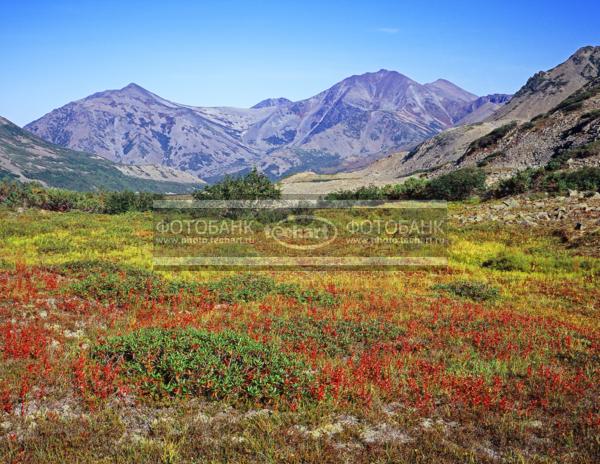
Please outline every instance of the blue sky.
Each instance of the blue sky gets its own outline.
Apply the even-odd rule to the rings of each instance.
[[[119,88],[133,81],[169,100],[199,106],[223,105],[248,107],[265,98],[284,96],[294,100],[309,97],[346,77],[383,68],[397,70],[422,83],[443,77],[474,93],[515,92],[533,72],[555,66],[583,45],[600,45],[600,2],[596,1],[404,1],[339,1],[335,0],[273,1],[103,1],[51,1],[2,2],[0,29],[2,68],[0,75],[0,114],[21,126],[66,103],[104,89]]]

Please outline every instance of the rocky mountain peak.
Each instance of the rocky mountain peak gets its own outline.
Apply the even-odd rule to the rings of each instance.
[[[497,120],[508,119],[528,120],[540,114],[545,113],[592,80],[600,76],[600,47],[588,46],[579,49],[565,61],[557,66],[546,71],[540,71],[530,77],[523,87],[516,93],[509,103],[491,117]]]
[[[268,98],[259,102],[255,105],[250,108],[253,109],[258,109],[263,108],[283,106],[288,105],[294,103],[290,100],[282,97],[276,98]]]
[[[429,83],[424,86],[434,91],[441,92],[447,97],[451,96],[454,98],[466,101],[470,101],[475,100],[477,96],[465,90],[453,83],[445,79],[441,78]]]
[[[98,154],[119,163],[134,164],[158,164],[177,168],[213,181],[228,173],[242,172],[252,166],[258,166],[274,178],[303,169],[336,170],[367,163],[393,150],[410,148],[446,128],[451,127],[472,109],[464,107],[477,97],[445,80],[423,85],[396,71],[381,70],[348,77],[315,96],[296,102],[283,98],[274,98],[263,100],[250,109],[218,107],[210,108],[181,105],[166,100],[134,83],[117,90],[108,90],[68,104],[29,124],[26,128],[46,140],[63,146]]]

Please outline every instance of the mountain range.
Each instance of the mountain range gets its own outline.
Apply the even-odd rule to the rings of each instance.
[[[133,83],[119,90],[103,91],[66,105],[27,125],[24,130],[0,117],[0,176],[24,180],[37,180],[48,185],[84,190],[124,189],[184,192],[204,183],[200,178],[215,181],[227,174],[243,173],[256,166],[274,179],[281,178],[285,193],[318,193],[370,184],[396,183],[414,175],[430,177],[465,166],[484,167],[492,180],[528,167],[540,167],[559,159],[573,166],[600,165],[600,47],[585,46],[558,66],[534,74],[515,95],[494,94],[478,97],[443,79],[423,85],[397,72],[384,70],[350,77],[311,98],[294,102],[284,98],[268,98],[247,109],[224,107],[194,107],[170,102]]]
[[[225,107],[198,107],[174,103],[133,84],[118,90],[103,91],[66,105],[25,126],[26,130],[47,141],[63,147],[96,154],[119,164],[154,164],[178,169],[210,181],[229,173],[243,173],[256,165],[274,179],[309,169],[319,172],[334,172],[363,166],[390,153],[410,148],[446,129],[467,122],[476,122],[486,118],[510,99],[508,95],[475,96],[443,78],[427,84],[421,84],[397,72],[383,70],[352,76],[310,98],[294,102],[284,98],[267,99],[248,109]]]
[[[195,177],[168,167],[147,165],[139,166],[119,165],[99,156],[63,148],[45,141],[22,129],[4,118],[0,117],[0,179],[9,179],[24,182],[36,181],[43,185],[83,191],[104,190],[119,190],[148,191],[170,193],[186,193],[200,187],[203,182]]]
[[[587,46],[578,50],[564,62],[549,70],[536,73],[506,104],[497,108],[482,122],[462,124],[445,130],[410,150],[392,154],[356,171],[327,175],[310,172],[291,176],[283,180],[284,193],[323,193],[373,184],[378,185],[397,183],[411,176],[433,177],[462,167],[477,166],[487,171],[489,180],[493,181],[523,169],[545,167],[549,162],[564,163],[566,167],[600,166],[600,47]]]

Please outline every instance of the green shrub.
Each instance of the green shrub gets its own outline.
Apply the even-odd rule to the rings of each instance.
[[[600,79],[595,79],[565,99],[549,112],[552,113],[559,111],[565,112],[569,112],[577,110],[581,108],[586,100],[593,97],[599,93],[600,93]]]
[[[490,147],[495,144],[517,126],[517,122],[514,121],[497,128],[493,130],[489,133],[472,142],[469,146],[465,153],[466,156],[477,150],[484,149]]]
[[[336,304],[338,300],[335,296],[328,292],[314,290],[312,289],[303,289],[296,284],[283,283],[279,284],[271,278],[258,274],[246,273],[229,276],[215,282],[209,283],[206,287],[216,301],[226,303],[257,301],[264,299],[267,295],[279,295],[295,299],[301,303],[312,304],[316,304],[320,306],[330,306]]]
[[[484,191],[486,176],[483,170],[475,168],[463,168],[440,176],[431,180],[427,188],[426,196],[430,199],[447,200],[451,201],[467,199],[476,193]]]
[[[339,302],[339,298],[329,292],[310,289],[304,289],[296,284],[287,284],[278,284],[274,291],[275,294],[295,299],[299,302],[305,304],[311,304],[319,306],[333,306]]]
[[[542,190],[553,192],[563,192],[567,190],[600,191],[600,168],[594,167],[585,167],[574,171],[566,172],[554,172],[547,175],[541,180],[540,185]]]
[[[484,167],[486,166],[495,159],[499,158],[504,156],[504,153],[500,151],[489,154],[489,155],[485,156],[481,161],[477,162],[477,167]]]
[[[556,152],[544,168],[548,171],[553,171],[567,167],[569,159],[583,159],[595,156],[600,155],[600,141],[595,141],[590,143]]]
[[[484,301],[496,299],[499,295],[499,289],[483,282],[477,282],[464,280],[460,280],[446,284],[440,284],[435,286],[434,289],[445,291],[459,297],[468,298],[477,301]]]
[[[364,321],[316,319],[307,317],[296,317],[291,319],[279,318],[274,318],[269,326],[267,335],[275,335],[284,342],[294,347],[304,346],[309,341],[331,356],[351,356],[377,343],[391,342],[405,334],[406,330],[389,322],[376,320]]]
[[[530,169],[526,169],[515,174],[509,178],[501,180],[491,192],[491,196],[498,198],[515,195],[527,192],[532,188],[533,182],[533,170]]]
[[[363,186],[353,190],[345,190],[329,193],[325,198],[329,200],[383,200],[388,198],[383,188],[373,185],[368,186]]]
[[[126,379],[133,385],[139,385],[143,393],[156,397],[193,396],[211,399],[221,399],[271,403],[281,399],[292,401],[309,397],[309,386],[313,379],[309,369],[302,361],[281,352],[280,347],[260,343],[247,336],[228,331],[218,334],[192,328],[182,329],[166,329],[151,328],[139,330],[123,336],[113,337],[93,350],[93,357],[103,363],[117,365]]]
[[[132,211],[151,211],[153,200],[162,199],[164,195],[148,193],[137,193],[125,191],[121,192],[107,192],[103,193],[81,192],[51,188],[46,188],[36,183],[26,183],[1,181],[0,186],[0,203],[9,207],[31,207],[54,211],[66,212],[73,210],[95,213],[105,213],[114,214]]]
[[[69,290],[73,293],[84,298],[91,298],[105,302],[125,303],[136,297],[150,298],[156,298],[163,294],[165,287],[164,281],[156,275],[146,270],[99,261],[79,261],[67,263],[57,267],[57,271],[79,279],[70,285]]]
[[[483,262],[482,266],[488,268],[501,271],[517,271],[526,272],[530,270],[530,266],[528,260],[522,255],[502,253],[497,256]]]
[[[218,281],[209,283],[207,287],[217,301],[229,303],[255,301],[262,299],[274,291],[277,285],[272,278],[258,274],[247,273],[245,274],[238,274],[226,277]]]
[[[239,177],[227,176],[222,180],[214,185],[208,186],[201,190],[196,191],[193,195],[196,200],[240,200],[263,199],[279,199],[281,196],[281,192],[278,186],[273,183],[265,174],[259,172],[255,167],[248,174]]]
[[[153,201],[162,199],[164,195],[148,193],[137,193],[129,191],[122,191],[118,192],[108,192],[104,194],[105,212],[109,214],[117,214],[134,211],[152,211]]]
[[[411,177],[401,184],[397,184],[392,186],[388,186],[386,199],[393,200],[417,200],[426,198],[429,180],[415,177]]]

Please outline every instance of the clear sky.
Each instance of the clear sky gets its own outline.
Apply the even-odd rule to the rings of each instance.
[[[558,64],[583,45],[600,45],[600,0],[445,1],[345,0],[263,1],[259,0],[171,1],[2,1],[0,8],[0,114],[21,126],[62,105],[103,89],[120,88],[132,81],[174,102],[203,106],[221,105],[247,107],[265,98],[282,96],[295,100],[312,96],[348,76],[384,68],[396,70],[418,81],[427,82],[443,77],[476,94],[513,93],[535,72]]]

